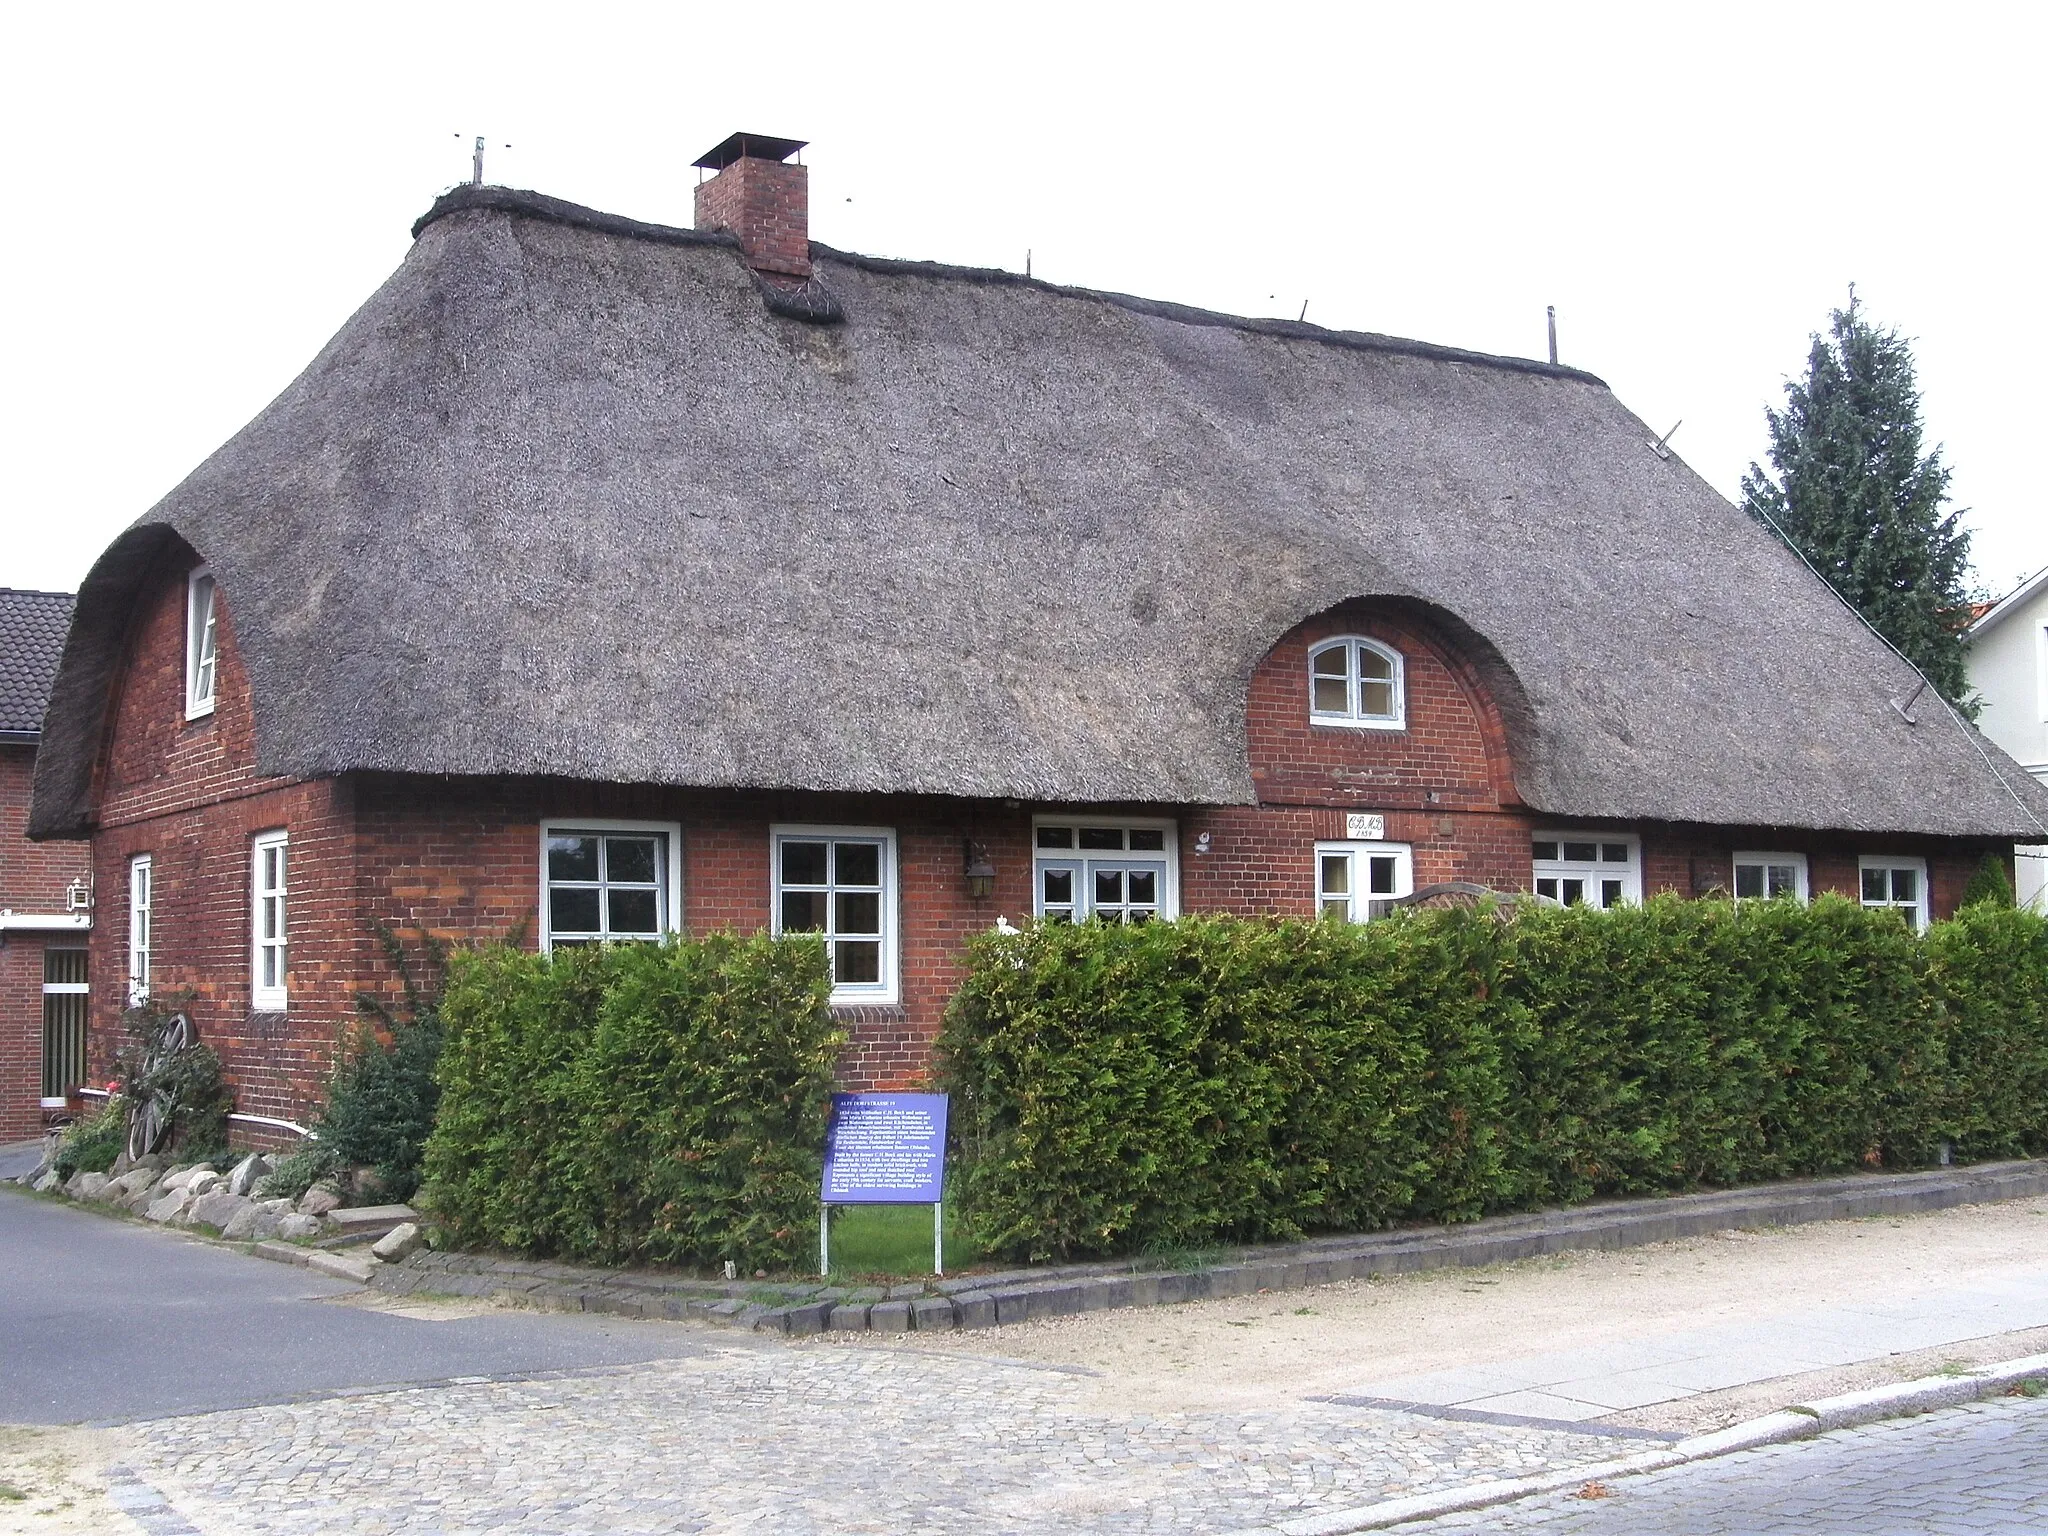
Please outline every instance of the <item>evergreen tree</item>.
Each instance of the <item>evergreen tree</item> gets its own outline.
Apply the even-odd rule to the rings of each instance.
[[[1751,512],[1766,517],[1870,624],[1924,672],[1940,692],[1975,716],[1976,702],[1968,700],[1963,632],[1969,623],[1969,533],[1958,526],[1961,511],[1944,511],[1950,474],[1938,447],[1923,454],[1920,402],[1910,344],[1894,330],[1876,327],[1863,317],[1852,286],[1848,308],[1832,311],[1828,336],[1814,335],[1804,380],[1787,381],[1785,410],[1766,409],[1774,476],[1753,463],[1741,484]]]

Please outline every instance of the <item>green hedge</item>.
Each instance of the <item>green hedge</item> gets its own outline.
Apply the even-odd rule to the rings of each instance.
[[[1040,924],[1020,937],[984,936],[948,1014],[940,1051],[963,1153],[953,1181],[976,1240],[989,1251],[1031,1258],[1186,1248],[1220,1240],[1274,1239],[1648,1192],[1931,1161],[1945,1140],[1966,1158],[2048,1150],[2048,933],[2035,915],[1982,906],[1919,938],[1894,916],[1830,897],[1805,905],[1660,900],[1611,912],[1514,907],[1403,914],[1371,925],[1203,917],[1134,928]]]
[[[730,1259],[745,1269],[794,1267],[813,1247],[832,1066],[842,1039],[831,1018],[825,953],[818,940],[712,937],[697,941],[564,949],[547,958],[502,947],[452,955],[442,1004],[441,1103],[425,1155],[426,1202],[462,1243],[614,1263],[641,1260],[705,1267]]]

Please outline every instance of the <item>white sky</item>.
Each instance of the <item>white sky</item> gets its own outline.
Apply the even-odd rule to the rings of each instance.
[[[2037,456],[2045,405],[2037,313],[2045,25],[2036,6],[1638,6],[811,6],[768,5],[11,6],[1,27],[0,142],[7,146],[0,585],[73,588],[103,545],[282,389],[406,253],[409,222],[469,170],[469,135],[491,138],[487,177],[647,220],[688,224],[695,157],[735,128],[809,139],[815,237],[860,252],[1021,268],[1028,247],[1037,276],[1255,315],[1296,316],[1489,351],[1542,356],[1545,304],[1558,306],[1562,359],[1600,374],[1659,432],[1684,418],[1672,447],[1727,493],[1764,446],[1763,414],[1853,280],[1873,316],[1915,337],[1930,438],[1945,443],[1984,585],[1999,592],[2048,560]]]

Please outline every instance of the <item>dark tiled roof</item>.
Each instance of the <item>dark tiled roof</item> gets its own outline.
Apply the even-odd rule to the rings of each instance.
[[[39,733],[52,682],[58,669],[74,603],[72,594],[0,589],[0,734]]]

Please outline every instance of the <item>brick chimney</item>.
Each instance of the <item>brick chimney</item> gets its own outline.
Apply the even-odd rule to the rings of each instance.
[[[737,132],[695,162],[695,166],[715,172],[695,188],[694,221],[698,230],[726,230],[738,237],[746,263],[757,273],[781,286],[803,284],[812,278],[808,229],[808,169],[800,163],[787,163],[807,142]]]

